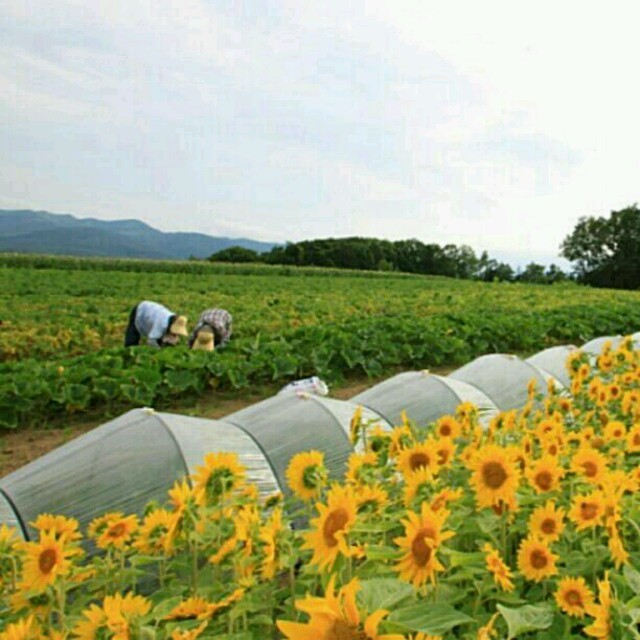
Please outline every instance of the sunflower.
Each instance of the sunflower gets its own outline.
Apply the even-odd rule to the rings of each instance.
[[[408,424],[404,424],[401,426],[394,427],[390,434],[389,458],[393,459],[396,458],[399,454],[401,450],[411,447],[414,443],[414,438]]]
[[[583,477],[588,482],[594,484],[600,482],[607,471],[607,458],[600,452],[590,447],[581,447],[574,455],[571,462],[571,470]]]
[[[350,440],[352,445],[355,446],[360,439],[363,423],[362,419],[363,409],[362,405],[358,405],[355,410],[350,420],[349,430]]]
[[[433,441],[417,442],[409,447],[404,448],[399,451],[397,458],[397,466],[406,479],[412,473],[416,471],[420,468],[425,468],[435,475],[438,470],[438,457],[433,445]]]
[[[273,578],[276,572],[281,566],[281,560],[279,556],[279,540],[284,531],[282,520],[282,507],[277,507],[271,514],[268,520],[260,530],[259,539],[263,544],[263,549],[264,557],[261,568],[262,575],[264,579],[269,580]]]
[[[405,485],[403,490],[404,496],[404,502],[405,506],[409,506],[416,498],[423,500],[429,495],[433,487],[435,480],[430,470],[426,467],[420,467],[415,471],[405,476]]]
[[[148,613],[151,608],[151,603],[146,598],[129,593],[124,596],[118,593],[112,596],[105,596],[101,607],[93,604],[82,612],[84,619],[79,620],[73,630],[74,637],[80,640],[93,640],[104,637],[123,638],[123,640],[131,636],[131,624],[136,625],[139,619]]]
[[[385,463],[387,459],[390,445],[391,443],[391,434],[383,429],[379,425],[374,427],[370,434],[368,434],[368,448],[379,456],[381,463]]]
[[[629,563],[629,554],[624,547],[623,542],[616,527],[611,530],[608,542],[608,547],[616,568],[616,569],[620,569],[621,566]]]
[[[358,580],[354,579],[335,593],[335,574],[328,583],[324,597],[308,597],[295,603],[296,608],[310,616],[310,620],[306,623],[277,620],[276,625],[288,640],[403,640],[404,636],[397,634],[378,634],[379,624],[389,612],[385,610],[377,610],[364,619],[356,603],[356,594],[360,587]]]
[[[318,498],[320,490],[325,486],[327,479],[327,471],[324,465],[324,454],[317,451],[309,451],[295,454],[291,459],[287,468],[286,473],[287,482],[294,495],[305,501],[309,501]]]
[[[145,516],[142,524],[139,529],[137,540],[134,543],[134,547],[141,553],[147,555],[162,555],[171,549],[171,542],[168,535],[171,531],[177,515],[164,509],[155,509]]]
[[[614,420],[608,422],[605,427],[603,433],[603,437],[607,443],[611,442],[615,440],[621,440],[625,438],[627,432],[626,427],[621,421]]]
[[[105,549],[115,548],[116,549],[123,549],[132,539],[132,537],[138,527],[137,517],[133,515],[114,518],[106,522],[106,526],[96,541],[98,548]]]
[[[175,629],[172,631],[171,640],[196,640],[202,633],[208,625],[208,620],[204,620],[198,627],[187,630]]]
[[[545,455],[526,468],[525,475],[529,483],[537,494],[550,491],[554,491],[559,488],[561,480],[565,473],[564,469],[560,466],[557,458],[550,455]]]
[[[491,617],[486,624],[478,629],[476,637],[476,640],[490,640],[498,634],[494,628],[495,623],[497,619],[500,614],[496,611]]]
[[[571,616],[581,618],[585,615],[587,608],[592,606],[594,601],[594,594],[587,585],[583,577],[574,578],[570,577],[564,577],[558,583],[558,587],[555,594],[555,599],[558,606],[562,611]]]
[[[8,625],[3,632],[0,632],[0,640],[41,640],[43,637],[41,628],[38,622],[33,615],[31,615]]]
[[[441,437],[436,439],[433,445],[437,458],[437,462],[440,467],[450,467],[455,456],[455,446],[452,438],[445,437]]]
[[[558,573],[555,563],[558,556],[552,553],[547,544],[541,541],[531,538],[527,538],[521,542],[518,552],[518,567],[520,571],[526,579],[538,582],[546,578]]]
[[[19,538],[17,534],[17,530],[13,527],[10,527],[3,523],[0,527],[0,553],[10,553],[13,549],[15,544],[18,542]]]
[[[512,573],[508,566],[503,561],[500,556],[498,551],[492,547],[488,542],[482,547],[486,555],[485,560],[488,571],[492,574],[494,580],[500,587],[503,591],[510,592],[514,590],[514,586],[512,580]]]
[[[447,507],[448,503],[457,500],[462,496],[464,492],[462,488],[455,489],[445,488],[433,496],[430,503],[430,506],[433,511],[438,511]]]
[[[453,440],[460,436],[462,429],[461,425],[455,417],[450,415],[445,415],[438,419],[435,426],[435,431],[438,436],[444,438],[450,438]]]
[[[210,618],[210,603],[202,597],[191,597],[175,606],[164,618],[166,620],[178,620],[197,619],[201,620]]]
[[[318,503],[317,507],[319,514],[317,518],[311,520],[312,530],[305,535],[305,542],[302,548],[313,550],[312,563],[318,566],[321,570],[325,568],[330,569],[340,555],[348,556],[350,552],[346,537],[356,520],[357,506],[356,498],[352,488],[335,485],[328,493],[326,505]]]
[[[640,423],[635,423],[629,430],[626,436],[626,449],[628,453],[640,453]]]
[[[370,485],[363,485],[356,488],[355,493],[358,513],[365,512],[371,512],[378,513],[383,510],[389,499],[386,490],[378,483]]]
[[[611,637],[611,631],[612,629],[610,611],[612,601],[611,598],[611,589],[608,575],[606,571],[604,580],[598,582],[598,603],[585,607],[588,615],[595,617],[592,624],[583,628],[583,632],[592,637],[600,638],[607,640]]]
[[[587,495],[579,495],[574,498],[572,505],[568,513],[568,517],[576,525],[576,529],[579,531],[600,525],[605,512],[605,502],[604,497],[601,491],[595,491]]]
[[[111,521],[121,518],[125,515],[121,512],[109,512],[92,520],[89,525],[87,531],[90,538],[97,540],[104,532]]]
[[[365,453],[352,453],[348,460],[348,467],[346,475],[346,481],[356,484],[367,484],[374,481],[374,474],[378,461],[377,455],[373,452],[367,452]]]
[[[66,517],[61,515],[41,514],[34,522],[30,523],[34,528],[40,531],[46,531],[54,535],[58,539],[64,537],[67,542],[73,542],[81,539],[82,536],[79,531],[79,522],[75,519]]]
[[[38,593],[44,591],[48,586],[53,584],[59,576],[65,576],[72,567],[68,557],[75,554],[75,550],[65,548],[63,540],[57,540],[54,533],[42,532],[38,542],[28,542],[20,543],[19,546],[25,553],[23,569],[23,583],[22,588]]]
[[[531,537],[539,539],[549,543],[557,541],[560,537],[564,529],[564,520],[565,512],[562,508],[557,510],[553,501],[547,501],[544,505],[536,508],[531,514],[528,525],[528,530]]]
[[[486,445],[478,449],[469,466],[473,472],[470,481],[476,491],[476,500],[478,508],[489,507],[501,501],[512,505],[515,501],[515,492],[518,486],[520,478],[520,473],[515,463],[504,449],[496,445]]]
[[[630,415],[635,413],[637,407],[640,402],[640,393],[636,390],[629,391],[625,391],[622,396],[621,407],[622,413],[625,415]]]
[[[436,553],[439,546],[445,541],[455,535],[453,531],[442,531],[443,526],[449,514],[448,510],[443,509],[437,512],[434,511],[423,501],[420,513],[408,512],[407,517],[402,523],[405,529],[405,536],[394,539],[395,544],[399,546],[403,554],[395,568],[401,579],[412,583],[416,588],[428,581],[435,582],[436,573],[444,570],[444,566],[437,560]]]
[[[214,504],[218,503],[223,496],[228,495],[241,486],[244,482],[246,471],[245,467],[239,463],[239,456],[235,453],[219,452],[211,452],[204,457],[204,465],[196,468],[196,473],[193,477],[194,488],[207,503]]]

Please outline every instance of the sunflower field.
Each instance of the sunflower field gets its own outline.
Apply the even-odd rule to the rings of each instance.
[[[234,453],[209,453],[195,475],[176,482],[165,505],[149,504],[144,514],[105,513],[81,532],[78,522],[61,514],[41,514],[33,524],[40,536],[27,543],[5,525],[0,530],[0,640],[164,640],[220,639],[361,640],[509,639],[568,640],[587,637],[617,640],[640,638],[640,355],[629,337],[614,351],[609,344],[595,361],[582,351],[573,352],[566,364],[572,378],[570,393],[561,393],[550,384],[546,397],[530,382],[528,404],[521,410],[501,413],[484,429],[479,425],[477,408],[467,403],[428,426],[405,420],[389,432],[364,421],[358,409],[351,420],[351,438],[355,448],[342,482],[328,482],[322,451],[301,452],[292,458],[287,469],[288,495],[260,495]]]

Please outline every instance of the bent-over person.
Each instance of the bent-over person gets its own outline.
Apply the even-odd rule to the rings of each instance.
[[[193,331],[189,340],[189,348],[199,349],[214,350],[214,344],[216,348],[222,347],[229,342],[232,332],[232,317],[230,313],[223,309],[213,308],[204,311],[201,315]]]
[[[142,339],[146,340],[146,344],[158,348],[178,344],[180,336],[188,337],[187,324],[187,317],[177,314],[158,303],[150,301],[142,301],[132,309],[125,333],[125,347],[138,345]]]

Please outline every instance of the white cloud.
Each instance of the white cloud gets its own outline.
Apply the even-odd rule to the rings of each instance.
[[[358,234],[469,244],[477,250],[553,255],[580,215],[600,214],[636,201],[639,93],[635,85],[635,3],[614,1],[605,8],[576,2],[535,4],[365,0],[348,1],[210,4],[201,0],[132,0],[128,2],[64,0],[9,1],[0,23],[0,193],[2,201],[107,218],[139,217],[161,228],[248,235],[275,240]]]

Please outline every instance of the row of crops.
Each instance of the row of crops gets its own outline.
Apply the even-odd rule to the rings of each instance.
[[[640,353],[628,338],[596,360],[579,351],[572,352],[567,364],[571,391],[562,391],[551,381],[546,389],[537,388],[535,378],[528,385],[522,410],[503,411],[482,427],[477,407],[468,402],[430,424],[417,424],[404,415],[395,427],[382,428],[358,409],[351,420],[350,439],[357,452],[350,454],[344,479],[330,483],[328,452],[302,451],[292,457],[285,472],[290,496],[260,492],[235,452],[210,452],[188,480],[178,479],[162,505],[152,504],[140,515],[113,511],[97,517],[81,530],[78,521],[60,514],[41,514],[31,524],[36,536],[26,543],[11,529],[0,527],[0,640],[59,639],[252,640],[283,637],[292,640],[492,640],[576,640],[583,637],[618,640],[640,637]]]
[[[73,414],[96,410],[107,414],[133,406],[152,404],[160,408],[214,390],[241,389],[263,384],[278,384],[309,375],[319,375],[334,384],[351,375],[379,376],[394,368],[424,368],[444,364],[459,364],[488,352],[531,352],[554,344],[585,341],[595,335],[629,333],[640,327],[640,295],[635,292],[598,291],[575,286],[543,287],[507,284],[485,284],[426,277],[396,278],[303,277],[224,274],[184,274],[167,271],[138,272],[51,268],[49,263],[41,269],[3,266],[0,275],[0,428],[47,424]],[[183,346],[161,352],[144,348],[125,350],[120,346],[130,308],[141,299],[157,299],[194,320],[205,307],[221,306],[234,315],[234,338],[226,350],[210,354],[190,352]]]

